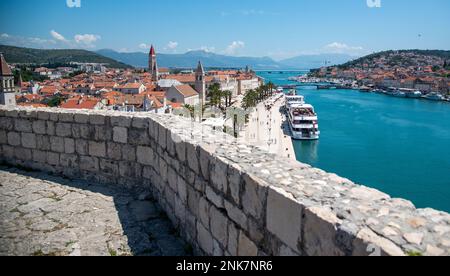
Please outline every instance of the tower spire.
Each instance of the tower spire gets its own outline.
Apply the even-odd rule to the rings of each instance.
[[[155,49],[153,45],[152,44],[150,49],[149,56],[149,64],[148,69],[150,74],[152,78],[152,81],[157,82],[159,79],[159,71],[157,63],[156,53]]]
[[[206,102],[206,87],[205,72],[202,64],[201,61],[199,61],[195,75],[195,90],[199,93],[201,105],[204,106],[205,102]]]

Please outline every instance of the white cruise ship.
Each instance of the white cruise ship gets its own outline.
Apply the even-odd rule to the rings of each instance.
[[[292,134],[292,138],[298,140],[315,140],[319,139],[320,133],[318,123],[318,117],[312,105],[306,104],[303,96],[286,96],[286,111],[288,114],[288,118],[290,127]]]

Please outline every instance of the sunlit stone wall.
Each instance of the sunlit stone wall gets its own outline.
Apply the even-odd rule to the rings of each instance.
[[[10,165],[113,185],[117,185],[151,193],[186,240],[192,244],[197,254],[260,256],[277,255],[450,255],[450,214],[429,209],[416,209],[411,202],[401,199],[393,199],[381,192],[355,184],[348,180],[306,165],[275,156],[255,147],[237,141],[230,136],[181,118],[169,115],[154,115],[135,113],[96,112],[50,109],[0,108],[0,162]]]

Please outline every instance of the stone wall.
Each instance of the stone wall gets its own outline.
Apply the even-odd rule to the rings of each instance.
[[[62,175],[72,178],[80,178],[107,184],[139,189],[153,194],[183,237],[192,244],[197,254],[216,255],[401,255],[450,255],[450,215],[430,209],[416,209],[410,201],[394,199],[381,192],[355,184],[348,180],[306,165],[270,154],[260,149],[240,142],[227,135],[175,116],[103,112],[64,111],[56,109],[32,109],[0,107],[0,162]]]

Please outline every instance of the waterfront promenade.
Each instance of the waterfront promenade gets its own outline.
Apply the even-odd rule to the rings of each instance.
[[[289,127],[284,113],[279,111],[285,102],[281,99],[275,102],[273,106],[269,109],[265,108],[267,104],[275,98],[272,98],[264,102],[258,104],[250,116],[248,125],[242,135],[242,139],[248,143],[261,147],[271,153],[294,160],[296,160],[296,157],[291,137],[289,135]]]

